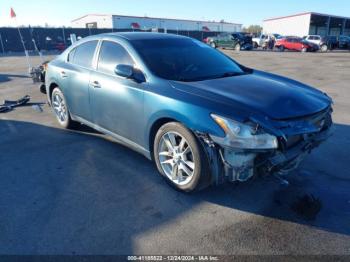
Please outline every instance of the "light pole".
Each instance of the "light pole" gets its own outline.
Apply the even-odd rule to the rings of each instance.
[[[5,51],[2,37],[1,32],[0,34],[0,41],[2,49],[3,54],[5,54]]]

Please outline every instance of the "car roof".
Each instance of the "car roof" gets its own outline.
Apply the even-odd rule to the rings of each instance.
[[[68,48],[66,49],[64,53],[62,53],[63,56],[71,51],[71,50],[84,43],[90,41],[105,39],[110,39],[108,40],[116,39],[129,41],[138,40],[159,39],[193,39],[188,37],[172,34],[163,33],[147,32],[119,32],[117,33],[106,33],[88,36],[81,39],[77,41]]]

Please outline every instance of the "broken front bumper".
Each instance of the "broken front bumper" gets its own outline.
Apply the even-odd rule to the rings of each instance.
[[[331,109],[313,117],[307,121],[308,124],[312,123],[314,125],[306,130],[306,123],[303,127],[303,132],[294,132],[290,129],[283,130],[289,135],[278,137],[280,142],[278,149],[261,150],[247,149],[237,149],[228,147],[221,144],[210,136],[203,140],[207,146],[210,160],[212,165],[212,171],[216,184],[220,184],[227,180],[232,182],[237,181],[243,182],[248,180],[255,175],[276,174],[286,174],[297,168],[303,159],[315,148],[332,135],[333,131],[333,127],[331,117]],[[300,121],[296,123],[295,127],[300,127]],[[322,127],[319,127],[320,120],[322,123]],[[305,122],[305,118],[301,120]],[[319,126],[314,130],[315,126]]]

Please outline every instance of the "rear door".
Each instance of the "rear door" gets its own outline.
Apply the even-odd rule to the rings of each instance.
[[[116,75],[114,71],[118,64],[122,64],[134,66],[135,64],[134,60],[127,50],[122,44],[117,42],[104,40],[101,44],[97,65],[97,71],[93,72],[90,79],[91,91],[91,99],[93,120],[95,124],[109,131],[135,142],[140,142],[139,134],[141,133],[143,121],[143,103],[144,87],[143,83],[138,83],[131,79],[127,79]]]
[[[299,40],[299,38],[295,38],[294,40],[293,47],[294,45],[294,50],[300,51],[301,50],[302,50],[303,45],[301,37]]]
[[[230,34],[228,38],[228,45],[226,46],[231,47],[233,47],[234,48],[239,41],[239,35],[234,33],[235,34]]]
[[[90,76],[93,69],[92,67],[98,41],[94,40],[95,41],[89,41],[81,44],[71,51],[68,55],[65,68],[60,72],[60,76],[62,79],[63,84],[62,88],[71,114],[81,117],[87,120],[91,121],[91,116],[89,96],[89,86]]]
[[[294,45],[293,40],[294,42],[293,38],[287,38],[285,41],[285,48],[292,50],[294,49]]]
[[[217,37],[217,41],[219,46],[222,47],[226,47],[227,45],[227,34],[219,34]]]

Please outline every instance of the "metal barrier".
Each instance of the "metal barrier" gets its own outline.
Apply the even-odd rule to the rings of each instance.
[[[78,39],[91,35],[114,32],[141,31],[128,29],[122,30],[118,29],[105,29],[83,28],[50,28],[28,27],[21,27],[20,29],[26,49],[30,51],[35,51],[35,43],[39,50],[44,50],[48,51],[57,50],[61,51],[71,44],[70,38],[70,34],[76,34]],[[0,28],[0,52],[4,53],[13,52],[24,52],[23,48],[17,28],[4,28]],[[189,31],[167,30],[167,33],[189,36],[199,40],[202,40],[207,37],[212,36],[216,36],[219,32]],[[157,32],[164,33],[165,29],[159,29]]]

